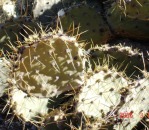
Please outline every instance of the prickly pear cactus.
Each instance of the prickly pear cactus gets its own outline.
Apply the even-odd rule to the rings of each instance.
[[[10,90],[11,100],[11,104],[13,109],[16,114],[22,117],[25,121],[29,121],[37,115],[38,113],[44,116],[48,109],[47,106],[49,98],[58,97],[62,93],[67,92],[71,90],[78,89],[83,82],[81,78],[83,70],[83,61],[82,63],[83,55],[83,50],[78,44],[75,37],[69,37],[61,33],[57,33],[53,32],[46,34],[43,31],[40,38],[36,33],[25,40],[26,44],[19,48],[17,56],[14,60],[10,60],[12,64],[12,71],[10,80],[10,84],[11,92]],[[20,97],[18,100],[18,96]],[[37,102],[37,106],[35,105]]]
[[[131,130],[131,129],[136,127],[137,123],[139,123],[143,118],[146,115],[148,119],[149,106],[148,108],[149,100],[148,101],[149,95],[149,93],[148,95],[149,89],[149,76],[148,72],[144,72],[144,78],[138,80],[134,82],[134,83],[129,90],[130,92],[128,96],[127,96],[125,100],[125,104],[119,109],[118,114],[122,121],[114,126],[114,127],[116,130],[119,129]],[[124,113],[129,113],[132,112],[132,116],[127,118],[126,116],[128,116],[128,115]],[[148,128],[148,124],[143,123],[145,124],[146,128]]]
[[[101,44],[107,42],[111,36],[112,35],[109,29],[109,28],[103,19],[102,15],[100,13],[100,7],[98,7],[98,3],[96,3],[96,6],[89,6],[86,2],[86,4],[75,5],[63,11],[66,13],[62,16],[60,16],[60,20],[62,27],[65,32],[68,32],[69,35],[77,35],[79,39],[80,40],[84,40],[89,42],[93,42],[95,44]],[[86,48],[91,47],[88,44]],[[84,32],[86,33],[83,33]]]
[[[117,72],[115,68],[108,68],[108,66],[97,66],[95,71],[91,70],[87,72],[86,73],[84,77],[84,83],[81,87],[81,90],[77,91],[74,96],[74,98],[75,99],[71,100],[71,103],[66,105],[68,106],[61,110],[63,110],[63,114],[57,115],[58,120],[56,120],[57,127],[61,130],[66,129],[74,128],[75,129],[83,129],[81,130],[88,129],[88,128],[92,130],[97,129],[110,128],[110,124],[115,122],[114,121],[114,115],[123,103],[123,97],[127,96],[127,89],[129,85],[129,79],[122,74],[124,73]],[[50,123],[43,129],[45,130],[49,130],[47,129],[51,127],[50,122],[50,118],[47,124]]]
[[[129,85],[129,79],[123,75],[124,74],[118,72],[113,68],[114,69],[110,69],[107,67],[97,66],[96,70],[93,73],[92,70],[90,72],[86,73],[85,79],[85,83],[82,87],[80,94],[79,92],[78,101],[76,107],[76,111],[78,112],[82,112],[83,114],[89,118],[93,118],[96,122],[96,120],[101,121],[98,123],[99,129],[98,127],[99,130],[103,123],[105,123],[109,122],[112,115],[121,105],[122,103],[122,97],[127,95],[127,88]]]
[[[100,7],[97,2],[95,7],[95,5],[93,6],[83,3],[85,4],[76,5],[72,6],[72,7],[65,10],[65,15],[61,17],[60,16],[61,23],[63,27],[64,31],[68,32],[71,35],[78,35],[79,38],[80,36],[80,40],[92,41],[95,44],[101,44],[106,42],[107,41],[108,41],[112,34],[111,33],[109,29],[109,28],[104,21],[100,11]],[[85,32],[84,34],[81,32]]]
[[[107,19],[108,23],[111,27],[115,34],[116,35],[123,37],[128,38],[139,40],[145,41],[149,40],[148,33],[149,35],[149,28],[148,30],[149,24],[149,22],[147,21],[146,21],[135,19],[130,18],[125,16],[119,7],[116,3],[113,3],[111,9],[110,7],[107,11]]]
[[[42,25],[46,25],[46,26],[50,24],[51,24],[51,23],[57,16],[58,11],[64,8],[68,8],[73,5],[77,3],[79,3],[84,0],[70,0],[72,1],[68,0],[43,0],[45,1],[39,0],[34,0],[33,5],[34,7],[32,11],[34,19],[38,19],[42,24]]]
[[[141,54],[138,49],[133,49],[130,47],[119,44],[119,45],[110,46],[107,44],[100,46],[96,46],[91,48],[88,50],[89,56],[89,61],[90,59],[92,69],[96,68],[96,65],[99,64],[103,64],[108,61],[109,66],[114,66],[120,71],[124,71],[127,75],[128,76],[132,76],[133,78],[138,75],[142,75],[142,73],[140,72],[139,68],[140,70],[144,69],[143,59]],[[87,66],[91,66],[87,63]],[[139,69],[137,69],[136,70],[137,66]],[[149,69],[148,66],[147,69]],[[95,63],[97,64],[94,64]]]
[[[129,1],[121,0],[123,1],[119,0],[117,2],[117,3],[119,6],[119,7],[127,17],[133,18],[136,19],[144,20],[148,21],[149,19],[149,7],[148,9],[149,4],[149,0],[129,0],[131,1],[127,0]]]
[[[4,94],[9,97],[4,110],[9,106],[8,114],[11,112],[20,119],[24,123],[29,122],[41,125],[40,130],[62,130],[77,129],[84,130],[111,129],[120,130],[124,129],[128,130],[135,129],[136,125],[142,122],[146,128],[149,128],[148,123],[145,124],[141,117],[145,118],[145,114],[148,114],[148,88],[149,84],[148,79],[148,74],[149,66],[148,57],[143,58],[142,52],[126,46],[112,44],[119,38],[126,38],[136,40],[140,40],[141,49],[143,41],[149,41],[148,4],[149,0],[102,0],[99,2],[96,0],[92,1],[88,0],[28,0],[0,0],[0,7],[1,15],[0,17],[3,22],[0,26],[0,47],[2,55],[4,58],[0,60],[1,73],[0,74],[0,98]],[[132,117],[127,120],[122,114],[126,112],[130,112]],[[38,21],[43,25],[46,32],[39,26],[34,25]],[[100,45],[108,42],[110,45]],[[6,17],[7,21],[1,18]],[[93,45],[98,43],[98,47]],[[37,20],[36,22],[32,18]]]

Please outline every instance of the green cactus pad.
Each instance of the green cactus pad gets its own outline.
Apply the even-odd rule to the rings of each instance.
[[[79,39],[80,40],[84,40],[95,43],[96,44],[102,44],[106,42],[111,37],[111,33],[108,26],[107,26],[102,17],[99,11],[99,10],[96,9],[86,4],[81,4],[83,5],[74,6],[70,8],[65,10],[65,15],[60,17],[60,19],[64,32],[68,32],[69,35],[78,35]],[[81,36],[79,35],[80,33],[81,35]],[[81,34],[82,33],[84,34]]]
[[[143,59],[139,51],[134,49],[134,51],[131,47],[125,46],[120,44],[120,45],[111,46],[111,47],[108,45],[97,46],[92,48],[88,50],[90,56],[89,57],[90,63],[93,69],[97,67],[95,66],[99,64],[104,64],[105,61],[110,66],[115,66],[119,71],[123,71],[124,70],[127,76],[132,76],[134,78],[138,75],[142,75],[139,69],[140,69],[143,70],[144,68]],[[140,68],[138,69],[136,68]],[[147,69],[149,69],[148,67]],[[87,64],[88,66],[88,63]]]
[[[52,97],[57,95],[62,92],[70,90],[76,87],[79,87],[81,83],[80,75],[83,69],[83,65],[81,60],[82,50],[79,46],[75,38],[70,38],[62,34],[50,35],[50,33],[44,41],[44,38],[36,43],[36,39],[29,44],[35,43],[33,45],[27,46],[22,46],[19,50],[20,54],[17,56],[21,58],[14,65],[19,67],[16,70],[14,80],[18,81],[17,83],[19,87],[20,88],[28,90],[30,94],[37,95],[35,94],[45,97]],[[28,42],[27,39],[26,42]],[[42,36],[45,37],[47,36]]]
[[[83,50],[78,44],[75,37],[69,37],[61,33],[55,33],[54,31],[47,34],[43,32],[40,34],[29,35],[31,36],[27,39],[25,39],[25,44],[18,48],[17,58],[11,60],[10,58],[12,71],[11,76],[9,81],[10,83],[10,99],[11,107],[16,115],[22,118],[26,121],[36,122],[34,118],[39,115],[42,115],[41,118],[49,113],[49,109],[53,110],[53,105],[47,105],[50,104],[60,104],[61,100],[64,100],[64,94],[63,97],[58,97],[63,93],[68,92],[72,90],[80,88],[83,82],[81,77],[83,70]]]
[[[149,35],[149,28],[148,30],[149,24],[149,22],[148,21],[144,21],[136,19],[133,19],[125,16],[121,10],[117,5],[118,4],[113,4],[111,8],[108,9],[107,14],[107,20],[109,24],[114,31],[116,35],[126,38],[126,37],[129,38],[139,40],[145,41],[149,40],[148,33]]]

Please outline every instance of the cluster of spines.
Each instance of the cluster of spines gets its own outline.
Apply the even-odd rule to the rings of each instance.
[[[22,19],[20,16],[20,18],[8,21],[7,22],[0,25],[0,52],[7,53],[13,50],[14,52],[13,48],[14,48],[20,45],[21,44],[19,43],[24,41],[24,37],[28,37],[30,35],[35,31],[39,31],[39,27],[38,24],[29,18],[22,17]]]

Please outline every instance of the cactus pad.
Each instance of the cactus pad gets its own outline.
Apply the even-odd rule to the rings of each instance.
[[[124,70],[127,76],[131,76],[131,74],[133,78],[138,75],[142,75],[142,73],[138,70],[141,69],[144,69],[144,66],[142,57],[140,53],[137,49],[133,49],[130,47],[119,44],[119,45],[110,46],[108,45],[96,46],[88,50],[90,57],[89,57],[92,68],[94,69],[97,66],[93,63],[100,64],[104,64],[105,61],[108,62],[109,66],[113,66],[117,67],[119,71],[123,71]],[[138,68],[140,68],[138,69],[136,69],[137,66]],[[149,69],[148,67],[147,69]]]
[[[136,19],[133,19],[125,16],[121,10],[117,5],[118,4],[112,4],[112,7],[108,9],[107,14],[107,20],[109,24],[114,31],[116,35],[123,37],[145,41],[149,40],[148,36],[149,32],[148,27],[149,27],[149,23],[148,21],[144,21]]]
[[[112,69],[107,68],[106,66],[98,66],[94,72],[89,71],[86,75],[85,78],[85,83],[82,87],[80,94],[79,92],[78,100],[76,108],[77,113],[78,112],[82,112],[83,114],[84,115],[96,121],[98,121],[100,127],[104,123],[105,123],[109,122],[111,117],[112,117],[112,112],[113,114],[122,102],[121,100],[122,96],[125,93],[120,93],[123,91],[122,90],[126,91],[129,83],[129,79],[121,74],[123,73],[118,73],[114,68]]]
[[[83,64],[82,60],[83,56],[83,50],[78,44],[75,37],[69,37],[61,33],[51,32],[47,34],[43,32],[41,34],[37,34],[31,35],[28,39],[24,39],[26,44],[18,48],[17,58],[15,60],[11,59],[12,71],[10,80],[10,97],[11,105],[16,115],[20,116],[26,121],[32,121],[32,117],[33,118],[39,114],[44,116],[46,112],[47,113],[49,108],[47,106],[49,100],[55,97],[59,100],[58,96],[62,93],[67,92],[74,89],[78,89],[83,82],[81,78],[83,70]],[[57,101],[55,104],[59,103]],[[43,107],[40,109],[41,105]]]
[[[90,6],[86,4],[81,4],[83,5],[77,5],[65,10],[65,15],[61,17],[60,18],[60,19],[64,32],[68,32],[69,35],[78,35],[78,36],[80,39],[78,40],[85,40],[91,42],[91,41],[96,44],[101,44],[106,42],[111,37],[111,33],[108,26],[107,26],[102,17],[100,14],[100,10],[97,10],[97,8],[91,7]],[[96,6],[100,9],[97,4]],[[84,31],[85,33],[83,33]],[[81,35],[80,37],[80,33]]]
[[[149,93],[148,95],[149,89],[149,76],[147,72],[146,73],[145,71],[146,75],[143,79],[140,79],[134,82],[134,85],[132,86],[131,87],[129,91],[130,91],[130,93],[125,100],[126,102],[119,110],[118,112],[119,118],[123,119],[121,120],[123,121],[119,124],[114,125],[115,129],[122,129],[129,130],[135,127],[143,118],[147,113],[147,119],[148,117],[149,108],[148,106],[149,102],[148,97],[149,99]],[[122,114],[125,113],[129,113],[132,112],[132,117],[124,117]],[[148,127],[148,125],[144,123],[142,124],[146,126],[144,127]],[[120,113],[121,115],[122,117],[120,117]],[[125,116],[127,116],[126,114]]]

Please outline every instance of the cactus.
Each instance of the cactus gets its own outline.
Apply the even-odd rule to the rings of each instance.
[[[93,73],[92,70],[87,73],[86,74],[85,79],[85,83],[82,87],[80,94],[79,92],[78,101],[76,107],[76,111],[78,112],[82,112],[83,114],[84,115],[96,121],[97,119],[99,128],[103,125],[101,124],[106,123],[110,121],[110,117],[111,118],[113,113],[115,113],[122,103],[122,96],[126,96],[127,94],[127,88],[129,85],[129,79],[123,75],[123,73],[118,72],[113,68],[114,69],[110,69],[106,66],[97,66]]]
[[[131,47],[126,46],[119,44],[120,45],[109,46],[107,43],[106,45],[98,46],[93,47],[88,50],[89,55],[89,59],[91,63],[92,67],[93,70],[96,66],[94,63],[99,64],[104,64],[105,60],[106,62],[108,61],[109,66],[113,66],[117,67],[119,71],[123,71],[125,72],[127,76],[131,76],[131,78],[134,78],[139,75],[142,75],[142,73],[138,70],[141,69],[144,69],[144,66],[142,56],[140,52],[136,49],[133,50]],[[138,68],[140,68],[138,69],[136,69],[137,66]],[[149,69],[148,66],[147,69]]]
[[[71,102],[67,104],[65,108],[60,111],[54,116],[45,122],[46,126],[42,130],[47,130],[50,128],[54,128],[58,130],[69,129],[92,129],[90,130],[99,129],[107,129],[112,130],[114,125],[114,129],[118,130],[119,129],[124,129],[129,130],[133,128],[137,123],[141,121],[139,114],[139,112],[143,112],[143,114],[147,113],[148,109],[148,97],[147,93],[148,91],[148,73],[141,70],[141,74],[145,77],[138,80],[137,78],[132,79],[128,78],[124,73],[126,72],[118,72],[118,70],[114,68],[109,68],[107,63],[102,65],[104,66],[96,65],[93,71],[91,68],[85,73],[83,79],[85,83],[81,86],[81,90],[75,93],[74,98]],[[104,51],[112,52],[117,49],[121,47],[121,52],[133,55],[139,55],[138,51],[132,51],[132,49],[128,47],[117,46],[109,47],[105,44],[105,48],[98,48],[101,52]],[[136,115],[132,118],[127,120],[123,120],[120,118],[121,112],[125,111],[132,112]],[[140,103],[144,100],[144,104]],[[50,122],[54,123],[52,126]],[[90,67],[92,66],[89,62]],[[53,120],[56,118],[58,120]],[[98,54],[100,53],[95,53]]]
[[[78,40],[84,40],[90,42],[92,41],[95,44],[102,44],[106,42],[110,39],[111,35],[112,35],[109,29],[109,28],[103,19],[103,18],[100,13],[100,5],[99,7],[98,3],[95,3],[94,2],[94,6],[90,6],[86,3],[87,4],[83,3],[84,4],[74,5],[72,7],[65,10],[64,9],[65,15],[60,17],[60,21],[64,31],[67,32],[68,32],[69,35],[77,35],[80,39]],[[91,47],[90,46],[89,43],[86,47],[87,48]],[[85,32],[84,34],[80,34],[83,32]],[[96,4],[96,7],[95,5]]]
[[[113,130],[113,126],[115,130],[122,129],[130,130],[134,128],[142,119],[147,113],[149,108],[148,107],[148,83],[149,85],[148,78],[148,73],[144,71],[144,78],[137,80],[132,81],[126,77],[121,73],[116,71],[114,68],[112,69],[107,68],[107,66],[98,66],[94,72],[90,71],[86,73],[85,81],[86,81],[84,85],[82,85],[81,91],[77,92],[73,101],[72,99],[70,104],[69,102],[65,108],[66,109],[62,109],[52,118],[50,117],[46,122],[47,126],[42,129],[47,130],[50,128],[54,128],[57,130],[70,129],[92,129],[90,130],[99,129],[106,129]],[[125,112],[132,113],[132,115],[126,115],[128,116],[132,116],[127,118],[120,115]],[[147,123],[145,127],[149,128],[148,127]],[[73,103],[74,101],[75,99],[75,103]],[[52,126],[52,122],[54,123]]]
[[[50,24],[51,24],[51,23],[56,16],[57,16],[57,12],[62,8],[63,8],[61,0],[45,0],[44,2],[41,0],[35,0],[33,6],[34,4],[34,7],[32,11],[33,15],[33,18],[36,19],[42,23],[42,25],[46,26]]]
[[[55,122],[55,123],[59,129],[59,130],[68,129],[83,129],[81,130],[88,129],[88,128],[92,130],[97,129],[108,128],[106,127],[110,128],[110,122],[113,123],[115,117],[113,116],[114,114],[120,107],[123,103],[122,98],[127,95],[127,88],[129,85],[130,80],[126,77],[122,74],[124,73],[117,72],[115,68],[111,68],[111,69],[106,66],[102,65],[104,66],[98,66],[97,65],[96,70],[92,71],[93,70],[89,70],[86,73],[84,77],[84,84],[81,86],[81,90],[77,91],[74,96],[74,100],[73,98],[70,103],[68,103],[61,113],[57,114],[57,120],[52,120],[50,119],[46,122],[47,126],[42,130],[47,130],[51,127],[50,122]]]
[[[51,9],[54,4],[57,4],[61,1],[59,0],[51,0],[53,1],[47,0],[43,2],[40,0],[35,0],[34,3],[34,7],[33,12],[34,18],[36,18],[44,14],[44,12]]]
[[[125,104],[119,109],[118,114],[119,115],[123,116],[118,118],[121,118],[121,123],[113,125],[116,130],[119,129],[131,130],[131,129],[136,127],[137,123],[141,121],[146,114],[148,114],[149,110],[148,103],[149,105],[149,99],[148,101],[149,95],[148,96],[149,86],[149,74],[148,72],[144,72],[144,78],[136,80],[129,90],[130,92],[128,96],[127,96],[125,100]],[[128,118],[123,115],[125,113],[130,113],[128,112],[132,112],[132,117],[128,117]],[[148,129],[148,125],[144,123],[142,124],[145,125]]]
[[[136,19],[133,19],[125,16],[121,10],[116,3],[113,3],[111,9],[110,7],[107,11],[107,20],[112,29],[114,30],[115,34],[116,35],[117,35],[124,38],[128,38],[132,39],[145,41],[149,40],[148,33],[149,35],[149,31],[148,29],[149,23],[148,21],[144,21]]]
[[[141,116],[145,119],[145,114],[147,115],[149,110],[148,106],[149,102],[147,93],[149,89],[148,72],[149,68],[148,57],[143,58],[142,52],[123,45],[116,45],[112,46],[110,42],[111,38],[119,37],[145,41],[149,41],[148,18],[148,0],[109,0],[111,1],[103,0],[99,2],[87,0],[36,0],[0,0],[0,10],[3,10],[3,16],[10,21],[0,20],[4,23],[0,25],[0,42],[1,56],[6,56],[0,59],[0,98],[4,100],[2,96],[6,96],[8,102],[3,110],[4,112],[9,105],[8,116],[11,110],[13,116],[17,116],[23,123],[30,122],[36,125],[41,125],[40,130],[50,130],[79,129],[84,130],[111,129],[124,129],[128,130],[135,129],[136,125],[142,122]],[[123,119],[122,112],[129,112],[133,118]],[[38,20],[41,24],[48,25],[48,27],[43,26],[46,32],[39,26],[35,24]],[[31,19],[32,15],[37,21]],[[107,43],[108,40],[109,45],[100,45]],[[146,123],[145,128],[149,127]],[[96,47],[92,44],[98,44]],[[49,27],[52,31],[49,32]],[[84,39],[85,43],[81,41]],[[59,27],[54,30],[59,25]]]
[[[47,105],[50,97],[50,99],[58,96],[62,93],[67,92],[74,89],[78,89],[82,82],[81,76],[83,71],[83,64],[82,60],[83,56],[83,51],[76,41],[75,37],[69,37],[59,32],[59,33],[52,32],[45,34],[42,30],[41,37],[37,34],[31,35],[28,39],[24,39],[26,44],[21,46],[18,50],[18,54],[14,54],[18,56],[16,56],[15,60],[10,60],[11,62],[12,76],[9,81],[10,83],[10,99],[11,105],[16,115],[21,116],[25,121],[29,121],[36,117],[38,112],[41,115],[45,115],[48,111]],[[40,105],[43,105],[42,109]]]
[[[149,1],[147,0],[138,0],[140,1],[134,0],[128,1],[122,0],[124,1],[118,0],[117,3],[119,6],[119,7],[126,16],[132,18],[137,19],[144,20],[148,21],[149,19],[149,7],[148,9]]]

